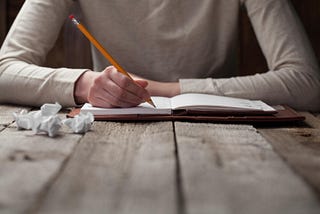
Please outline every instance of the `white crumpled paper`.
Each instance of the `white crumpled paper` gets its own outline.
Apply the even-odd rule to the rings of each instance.
[[[87,114],[81,114],[73,118],[63,120],[56,114],[61,110],[61,105],[57,103],[53,104],[45,104],[41,107],[39,111],[33,111],[28,113],[27,111],[23,110],[19,113],[13,113],[13,116],[16,122],[17,126],[19,130],[24,129],[28,130],[32,129],[35,134],[42,133],[46,133],[50,137],[54,137],[58,135],[59,131],[63,124],[65,124],[70,128],[76,133],[84,133],[90,130],[92,122],[94,121],[93,115],[91,113]]]
[[[85,114],[79,113],[81,114],[77,115],[73,118],[71,118],[63,120],[63,124],[64,124],[73,130],[74,133],[84,133],[90,130],[93,120],[94,122],[94,117],[92,113],[88,112],[90,113]]]
[[[23,110],[19,113],[13,113],[13,116],[16,123],[18,127],[18,129],[28,129],[26,130],[32,129],[33,122],[33,118],[31,114],[28,114],[26,110]]]

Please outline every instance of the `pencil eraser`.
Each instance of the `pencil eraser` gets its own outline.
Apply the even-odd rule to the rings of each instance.
[[[74,19],[74,15],[72,13],[69,17],[71,20]]]

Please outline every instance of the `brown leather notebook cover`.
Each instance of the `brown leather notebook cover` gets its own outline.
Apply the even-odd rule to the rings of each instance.
[[[174,112],[173,115],[143,115],[139,114],[127,115],[95,115],[95,120],[106,121],[192,121],[223,122],[239,122],[243,123],[276,122],[287,122],[302,121],[306,118],[299,114],[291,108],[287,106],[278,106],[274,108],[278,111],[274,114],[264,115],[247,115],[236,113],[231,115],[229,111],[229,114],[223,113],[216,114],[212,113],[210,115],[200,114],[197,112],[190,112],[184,111],[178,112]],[[80,113],[80,108],[75,108],[66,116],[73,117]]]

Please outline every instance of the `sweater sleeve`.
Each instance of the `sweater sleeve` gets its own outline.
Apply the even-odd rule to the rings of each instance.
[[[57,38],[64,21],[65,20],[72,5],[72,0],[57,0],[53,1],[35,0],[27,0],[24,4],[11,28],[3,45],[0,51],[0,103],[10,103],[35,106],[39,106],[47,102],[58,102],[64,106],[76,106],[74,98],[74,84],[81,74],[87,70],[82,69],[73,69],[61,68],[57,69],[41,67],[45,60],[47,54],[53,46]]]
[[[286,104],[298,110],[320,111],[320,81],[319,68],[311,47],[300,22],[291,4],[286,0],[242,0],[247,9],[249,17],[262,50],[266,58],[269,69],[266,73],[240,77],[216,79],[180,79],[180,85],[182,93],[193,92],[201,92],[227,96],[262,100],[272,105],[282,104]]]

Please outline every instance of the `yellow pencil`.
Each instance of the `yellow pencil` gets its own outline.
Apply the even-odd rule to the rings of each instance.
[[[91,34],[82,24],[75,19],[74,15],[70,15],[69,17],[72,21],[78,28],[88,39],[103,55],[117,70],[128,77],[132,80],[133,80],[131,76],[121,67],[119,63],[116,62],[116,61],[103,47]],[[150,97],[148,100],[146,100],[148,103],[155,107],[155,106]]]

